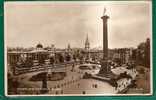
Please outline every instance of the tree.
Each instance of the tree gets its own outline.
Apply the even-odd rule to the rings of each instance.
[[[58,55],[59,62],[62,63],[64,62],[64,58],[62,54],[60,52]]]
[[[55,57],[50,57],[50,64],[54,64],[54,60],[55,62],[54,58]]]
[[[136,60],[137,56],[137,49],[133,49],[135,50],[132,50],[132,57],[131,55],[132,60]]]
[[[71,60],[71,56],[68,54],[67,54],[65,59],[67,60],[65,61],[70,61]]]
[[[73,58],[75,62],[76,60],[76,55],[74,53]]]

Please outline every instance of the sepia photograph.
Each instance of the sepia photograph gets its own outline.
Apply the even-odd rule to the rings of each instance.
[[[153,74],[152,65],[152,2],[149,0],[145,1],[58,1],[16,1],[4,2],[4,23],[5,57],[5,95],[8,96],[105,96],[138,95],[152,95],[153,85],[152,72]]]

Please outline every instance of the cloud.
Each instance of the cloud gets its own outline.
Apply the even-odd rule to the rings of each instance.
[[[108,24],[108,30],[109,46],[110,48],[127,47],[131,46],[135,47],[139,43],[143,41],[148,37],[150,37],[151,27],[151,19],[150,12],[151,2],[147,2],[133,3],[130,2],[126,3],[112,3],[114,4],[108,3],[99,4],[75,3],[74,4],[68,3],[53,3],[55,2],[47,3],[30,3],[26,4],[22,3],[15,3],[11,3],[5,4],[5,26],[7,29],[5,34],[7,34],[7,45],[12,47],[19,46],[30,47],[34,46],[39,42],[46,46],[51,44],[55,44],[57,48],[58,47],[63,48],[67,47],[67,44],[70,43],[72,47],[84,47],[85,38],[88,33],[91,44],[91,47],[102,46],[102,21],[101,17],[103,13],[103,7],[106,6],[107,8],[107,13],[110,17]]]

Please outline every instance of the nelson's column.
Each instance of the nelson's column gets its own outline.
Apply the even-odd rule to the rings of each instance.
[[[101,69],[99,73],[100,74],[105,75],[109,73],[110,71],[110,69],[108,65],[108,34],[107,23],[109,16],[106,15],[105,12],[106,14],[106,10],[104,7],[104,12],[102,17],[101,18],[103,22],[103,59],[101,61]]]

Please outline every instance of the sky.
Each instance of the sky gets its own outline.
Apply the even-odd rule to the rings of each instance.
[[[103,31],[102,27],[103,27],[102,19],[104,8],[106,8],[105,14],[109,16],[108,23],[108,47],[111,48],[137,47],[138,44],[146,40],[146,38],[151,38],[152,30],[151,2],[149,1],[126,1],[128,2],[121,1],[117,1],[89,2],[58,2],[6,2],[5,7],[4,14],[5,40],[7,47],[35,47],[39,43],[43,44],[44,47],[49,46],[53,44],[58,48],[66,48],[69,43],[71,47],[79,47],[84,48],[85,40],[88,34],[89,39],[90,43],[90,47],[93,48],[102,47],[103,41]]]

